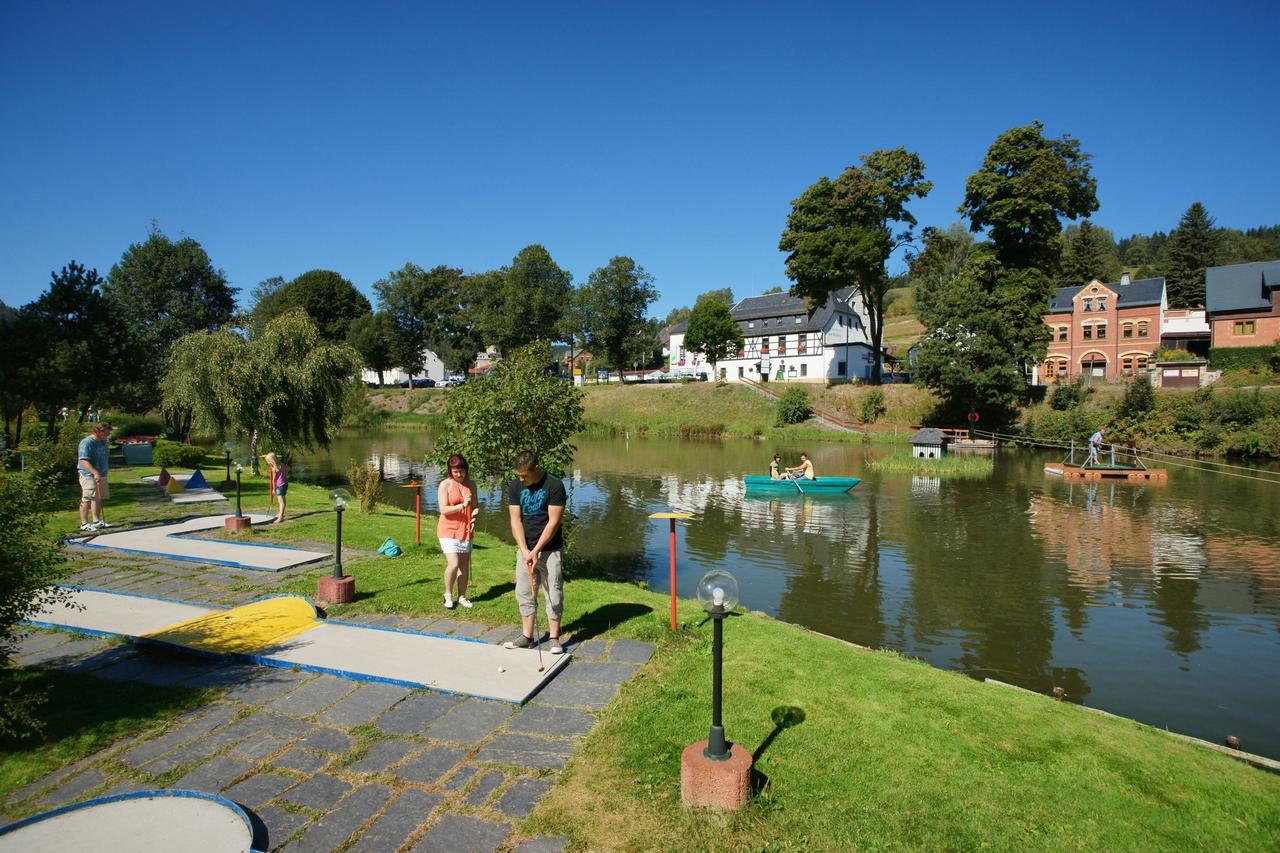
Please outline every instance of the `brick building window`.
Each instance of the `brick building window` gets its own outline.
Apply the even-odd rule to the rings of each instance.
[[[1139,321],[1137,327],[1138,337],[1143,338],[1148,337],[1149,323],[1146,321]]]
[[[1122,324],[1122,337],[1126,339],[1132,338],[1134,333],[1134,324],[1130,322],[1126,322]]]
[[[1069,338],[1069,326],[1059,326],[1057,330],[1057,340],[1060,342],[1066,342]]]
[[[1093,340],[1093,325],[1085,325],[1082,329],[1082,336],[1083,340]]]
[[[1097,324],[1096,331],[1096,340],[1102,340],[1106,339],[1106,323],[1101,323]]]
[[[1250,336],[1255,334],[1255,321],[1250,320],[1246,321],[1235,321],[1233,325],[1233,335],[1240,336]]]

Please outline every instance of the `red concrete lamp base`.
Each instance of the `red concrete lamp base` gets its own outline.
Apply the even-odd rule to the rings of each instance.
[[[245,514],[238,516],[229,516],[224,518],[224,526],[226,530],[234,532],[241,532],[251,526],[251,518]]]
[[[684,806],[732,810],[740,809],[749,802],[752,754],[738,743],[731,746],[729,758],[718,761],[707,758],[703,753],[708,744],[706,739],[690,745],[683,751],[681,761],[681,793]]]
[[[342,604],[354,601],[355,593],[355,580],[353,576],[345,576],[341,578],[335,578],[331,576],[324,576],[318,579],[317,601],[326,604]]]

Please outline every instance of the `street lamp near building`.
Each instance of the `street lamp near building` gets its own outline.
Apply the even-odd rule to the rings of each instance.
[[[739,603],[738,583],[731,573],[716,570],[705,574],[699,582],[697,594],[700,603],[710,616],[713,626],[712,718],[708,739],[689,745],[682,754],[681,773],[682,801],[689,806],[736,810],[746,804],[749,798],[752,755],[743,746],[726,742],[722,718],[722,671],[723,621]]]
[[[321,577],[318,582],[317,599],[322,602],[331,604],[348,603],[354,600],[355,580],[352,576],[344,576],[342,565],[342,521],[343,513],[353,497],[347,489],[338,488],[331,491],[329,496],[336,515],[336,544],[334,565],[332,575]]]

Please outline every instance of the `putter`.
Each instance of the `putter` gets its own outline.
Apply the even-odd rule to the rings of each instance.
[[[538,604],[536,580],[534,572],[534,562],[527,559],[526,564],[528,571],[534,599],[534,613],[533,615],[535,635],[537,647],[539,663],[537,672],[543,672],[545,669],[543,662],[541,647],[541,638],[537,620]]]

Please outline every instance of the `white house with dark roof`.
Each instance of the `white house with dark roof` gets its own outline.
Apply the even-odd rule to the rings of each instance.
[[[715,365],[715,370],[727,380],[818,382],[846,379],[870,379],[875,357],[864,321],[865,311],[856,289],[846,288],[830,295],[826,303],[810,314],[804,299],[785,292],[742,298],[729,311],[743,333],[744,345],[736,355]],[[706,365],[705,355],[686,354],[687,359]]]

